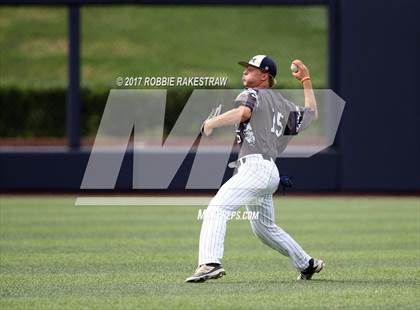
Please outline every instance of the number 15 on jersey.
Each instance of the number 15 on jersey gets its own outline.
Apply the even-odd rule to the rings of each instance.
[[[274,112],[273,117],[273,124],[271,130],[271,132],[275,134],[278,138],[279,137],[282,135],[283,130],[283,126],[282,122],[281,122],[284,117],[282,113],[278,112],[277,113],[277,114],[273,111]]]

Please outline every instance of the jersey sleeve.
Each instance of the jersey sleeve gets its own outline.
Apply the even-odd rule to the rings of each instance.
[[[313,109],[306,107],[302,107],[294,104],[289,101],[288,103],[290,110],[285,129],[284,134],[287,135],[297,135],[301,131],[307,128],[311,123],[314,119],[315,115],[315,111]]]
[[[235,98],[234,103],[234,107],[238,107],[241,105],[243,105],[249,108],[250,108],[252,112],[256,106],[257,100],[257,91],[253,89],[247,89],[243,91]]]

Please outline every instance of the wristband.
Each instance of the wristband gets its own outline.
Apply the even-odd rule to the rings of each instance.
[[[308,77],[303,78],[300,82],[303,84],[304,81],[309,80],[310,80],[310,79],[309,75]]]

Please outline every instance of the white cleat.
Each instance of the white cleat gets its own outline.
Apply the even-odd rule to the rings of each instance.
[[[300,280],[310,280],[314,274],[314,273],[318,273],[323,269],[325,265],[324,261],[323,261],[319,259],[313,259],[313,258],[309,261],[309,265],[305,270],[301,271],[301,272],[297,279]]]
[[[205,264],[198,267],[192,276],[188,277],[185,281],[185,282],[192,283],[196,283],[203,282],[209,279],[215,279],[223,277],[226,273],[222,266],[221,265],[213,266],[205,265]]]

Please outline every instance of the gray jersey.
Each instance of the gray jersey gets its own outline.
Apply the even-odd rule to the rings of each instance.
[[[235,106],[244,105],[248,107],[253,111],[250,120],[236,125],[237,141],[241,148],[239,154],[240,157],[250,154],[262,154],[270,156],[274,159],[278,157],[285,149],[291,138],[309,125],[315,115],[314,110],[298,106],[284,98],[278,90],[268,89],[256,89],[248,88],[239,94],[234,102]]]

